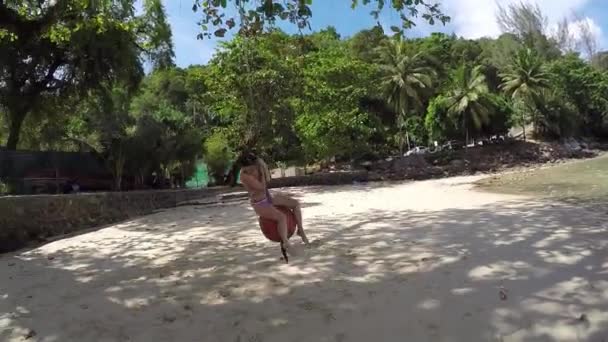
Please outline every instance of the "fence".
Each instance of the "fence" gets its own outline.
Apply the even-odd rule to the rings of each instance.
[[[0,150],[0,178],[3,182],[11,184],[12,192],[18,194],[53,193],[60,193],[70,180],[77,180],[81,189],[93,191],[110,189],[112,185],[112,176],[108,171],[101,159],[90,153],[68,152],[13,151]]]

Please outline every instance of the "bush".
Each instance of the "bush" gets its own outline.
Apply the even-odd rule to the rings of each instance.
[[[0,196],[5,195],[10,193],[8,185],[3,182],[0,179]]]
[[[463,135],[459,133],[459,131],[457,124],[447,113],[447,102],[445,96],[439,95],[430,101],[424,123],[429,140],[431,144],[435,141],[442,143],[449,140],[458,140]]]
[[[500,95],[492,94],[488,94],[488,98],[492,106],[492,110],[490,120],[481,126],[481,133],[483,136],[490,137],[495,135],[502,136],[506,135],[509,130],[514,111],[513,107],[507,99]]]
[[[205,151],[204,160],[208,167],[209,173],[214,180],[216,184],[223,184],[225,175],[227,170],[230,166],[231,162],[234,158],[234,153],[228,145],[228,136],[226,132],[222,130],[217,130],[204,142],[204,147]]]
[[[578,111],[576,106],[567,100],[567,96],[560,92],[545,92],[540,99],[536,100],[536,112],[534,117],[535,135],[541,138],[550,139],[558,139],[567,138],[577,134],[580,130],[580,125]]]

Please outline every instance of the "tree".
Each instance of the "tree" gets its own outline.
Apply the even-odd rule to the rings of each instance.
[[[439,143],[459,137],[459,134],[457,124],[452,117],[447,114],[448,104],[446,97],[442,95],[439,95],[430,101],[425,118],[425,128],[429,138],[429,142],[437,141]]]
[[[133,95],[129,88],[120,84],[105,84],[100,88],[90,92],[86,106],[80,107],[84,110],[80,113],[85,120],[88,130],[97,133],[93,135],[95,140],[88,142],[93,152],[101,157],[105,162],[114,179],[114,190],[118,191],[122,190],[122,184],[125,168],[129,155],[129,150],[134,133],[134,120],[129,114],[130,101]]]
[[[578,14],[575,13],[574,16],[576,20],[576,24],[578,32],[578,39],[576,43],[577,50],[584,53],[587,58],[593,62],[593,58],[598,51],[598,38],[596,32],[594,32],[590,19],[584,18]]]
[[[204,102],[205,97],[198,97],[205,94],[206,90],[204,79],[191,80],[188,74],[195,69],[186,70],[174,68],[156,70],[144,80],[137,95],[131,103],[131,116],[138,119],[138,131],[150,138],[147,142],[156,154],[154,167],[165,177],[174,180],[178,179],[178,184],[183,185],[187,177],[191,175],[194,170],[195,160],[202,155],[202,145],[205,134],[210,132],[210,127],[205,126],[205,119],[200,119],[198,113],[189,109],[194,97]],[[150,166],[144,161],[142,170],[136,170],[139,174],[150,171]],[[203,112],[207,104],[203,102],[198,102]],[[154,135],[149,134],[154,131]]]
[[[230,42],[224,43],[210,64],[210,85],[212,89],[214,101],[212,108],[226,125],[232,127],[233,137],[233,148],[237,153],[257,146],[260,153],[267,153],[273,157],[284,158],[294,151],[290,147],[297,144],[293,126],[295,115],[293,98],[302,91],[301,75],[304,57],[299,56],[297,38],[289,36],[283,32],[276,30],[260,36],[250,38],[238,37]]]
[[[579,126],[579,117],[576,106],[569,101],[567,96],[556,89],[547,89],[541,91],[541,95],[537,99],[533,109],[538,113],[534,116],[535,120],[534,125],[536,135],[543,138],[556,139],[569,137],[577,133]]]
[[[503,82],[500,88],[515,101],[521,103],[518,107],[520,116],[519,123],[522,127],[524,140],[526,139],[525,130],[525,126],[528,122],[527,113],[532,112],[529,106],[534,105],[540,91],[549,87],[549,76],[546,72],[542,62],[538,55],[530,49],[522,49],[513,60],[511,65],[507,71],[501,75]]]
[[[487,100],[489,101],[491,112],[490,120],[481,126],[481,134],[485,137],[502,136],[506,135],[511,127],[511,120],[513,116],[514,109],[510,99],[507,98],[500,94],[490,92],[487,96]]]
[[[471,129],[478,131],[486,124],[490,121],[490,116],[491,104],[488,100],[488,89],[485,77],[480,66],[470,67],[465,64],[456,70],[452,79],[452,89],[446,99],[447,103],[447,114],[455,118],[455,121],[460,122],[462,128],[465,133],[465,142],[468,146],[470,132]]]
[[[497,22],[503,33],[508,33],[514,35],[525,47],[535,50],[545,59],[551,60],[559,57],[560,51],[557,43],[554,39],[550,38],[547,30],[548,26],[548,19],[542,12],[537,4],[522,1],[518,3],[511,3],[506,7],[499,5],[496,17]]]
[[[378,49],[373,48],[380,46],[385,43],[388,38],[381,27],[376,26],[371,29],[361,31],[357,33],[351,38],[348,41],[349,47],[357,58],[369,63],[374,63],[380,59],[380,55]]]
[[[106,0],[94,1],[64,0],[49,1],[29,0],[1,0],[0,5],[0,105],[5,109],[9,124],[9,133],[5,147],[14,150],[18,146],[22,124],[28,115],[42,106],[44,96],[64,96],[70,92],[86,93],[86,89],[92,89],[103,83],[117,80],[131,84],[136,84],[141,74],[140,56],[142,52],[150,51],[163,42],[161,38],[149,40],[151,33],[133,13],[133,0],[117,1]],[[159,0],[148,0],[144,3],[159,3]],[[151,10],[159,8],[145,7]]]
[[[143,3],[144,9],[143,17],[137,18],[141,30],[148,33],[147,37],[139,38],[143,47],[148,60],[152,63],[153,69],[165,69],[175,66],[174,61],[175,56],[174,52],[171,27],[167,21],[165,10],[161,0],[148,0]]]
[[[582,133],[599,137],[604,137],[608,136],[608,75],[604,72],[598,70],[574,54],[569,54],[549,64],[547,68],[549,72],[551,83],[556,92],[567,102],[575,106],[581,122]]]
[[[601,71],[605,72],[608,71],[608,51],[602,51],[595,54],[592,59],[592,65],[594,66]]]
[[[297,116],[295,126],[304,153],[308,160],[328,159],[332,157],[349,159],[360,157],[370,151],[369,139],[379,124],[375,118],[362,109],[361,100],[374,92],[373,85],[373,78],[376,74],[374,67],[357,59],[353,59],[350,51],[343,42],[337,41],[334,45],[306,56],[306,64],[304,70],[304,89],[302,98],[296,99]]]
[[[523,45],[515,35],[509,33],[505,33],[500,35],[497,39],[481,38],[479,42],[482,48],[482,57],[485,62],[486,63],[494,66],[500,70],[504,70],[508,68],[516,54],[524,47]]]
[[[425,98],[432,89],[433,82],[433,78],[436,74],[434,70],[428,66],[428,60],[420,53],[412,54],[403,40],[392,40],[382,47],[382,60],[380,65],[382,76],[381,80],[387,102],[393,107],[398,117],[397,123],[400,131],[400,140],[399,145],[400,153],[403,154],[403,148],[406,141],[410,149],[405,122],[411,111],[421,110],[424,106]],[[405,133],[404,137],[401,133]]]

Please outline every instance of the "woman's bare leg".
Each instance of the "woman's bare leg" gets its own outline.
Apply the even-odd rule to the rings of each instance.
[[[277,221],[277,225],[278,233],[281,239],[283,246],[288,251],[290,246],[288,231],[287,223],[287,219],[286,215],[277,209],[273,206],[258,206],[253,208],[260,217],[269,219]]]
[[[303,225],[301,206],[299,202],[291,197],[283,194],[277,194],[273,196],[273,203],[278,206],[284,206],[292,209],[295,217],[298,230],[297,234],[301,237],[302,241],[307,245],[310,243],[305,232]]]

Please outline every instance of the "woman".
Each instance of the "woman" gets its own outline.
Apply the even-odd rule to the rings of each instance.
[[[296,219],[297,229],[297,233],[307,246],[309,242],[303,227],[300,203],[291,197],[283,194],[274,194],[272,197],[268,189],[267,184],[271,179],[266,163],[252,153],[248,153],[239,158],[238,162],[241,169],[240,179],[249,194],[252,206],[257,215],[263,218],[271,219],[277,221],[278,231],[285,249],[289,250],[290,245],[288,237],[287,218],[284,213],[278,210],[275,206],[283,206],[293,210]]]

